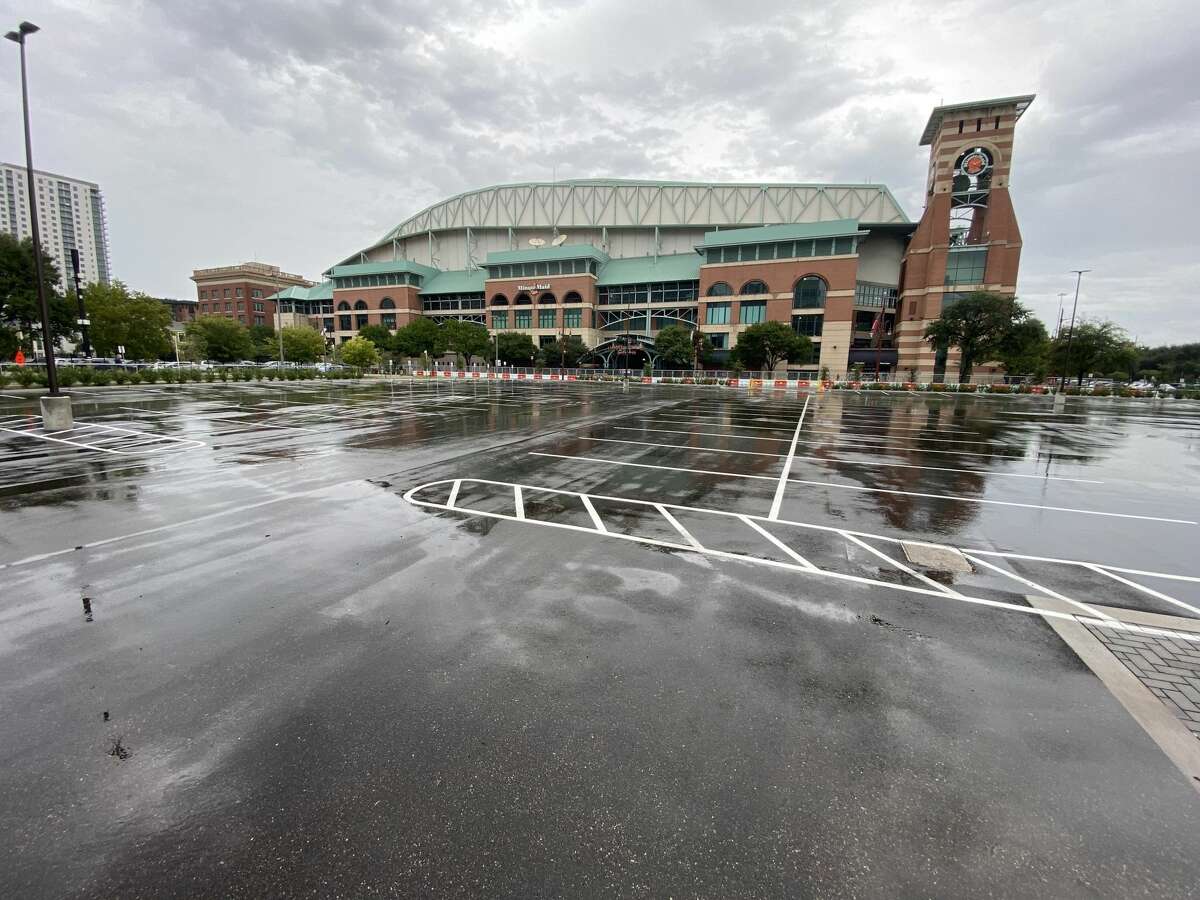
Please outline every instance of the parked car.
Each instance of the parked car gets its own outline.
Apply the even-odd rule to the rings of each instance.
[[[325,372],[346,370],[348,368],[342,364],[332,363],[327,363],[323,362],[315,365],[316,370],[320,372]]]

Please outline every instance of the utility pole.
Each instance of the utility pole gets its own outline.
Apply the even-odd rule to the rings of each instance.
[[[41,399],[41,405],[44,429],[48,431],[69,431],[73,424],[70,399],[60,394],[53,348],[54,339],[52,334],[44,280],[44,270],[38,221],[35,179],[32,156],[30,119],[26,62],[26,38],[40,29],[32,23],[23,20],[16,30],[8,32],[5,37],[19,45],[23,119],[26,156],[26,171],[35,267],[36,286],[42,329],[42,340],[47,372],[48,396]]]
[[[1066,349],[1064,357],[1064,374],[1060,376],[1060,391],[1064,388],[1066,383],[1065,368],[1070,363],[1070,353],[1072,342],[1082,274],[1092,271],[1089,269],[1071,271],[1077,275],[1077,281],[1069,329]]]

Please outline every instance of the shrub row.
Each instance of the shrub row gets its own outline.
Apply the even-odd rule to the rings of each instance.
[[[60,386],[69,387],[80,385],[106,386],[113,384],[198,383],[266,381],[297,381],[301,380],[357,378],[362,376],[361,370],[345,370],[324,373],[311,369],[222,368],[218,369],[182,368],[129,370],[121,369],[96,369],[81,367],[62,366],[57,369]],[[21,367],[0,372],[0,388],[11,382],[23,387],[45,387],[47,383],[45,370]]]

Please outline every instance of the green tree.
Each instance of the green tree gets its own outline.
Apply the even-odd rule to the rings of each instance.
[[[1139,352],[1122,328],[1109,321],[1092,321],[1084,320],[1075,325],[1073,336],[1068,331],[1061,334],[1054,342],[1051,352],[1051,359],[1057,371],[1077,380],[1080,385],[1084,377],[1092,372],[1119,369],[1126,370],[1137,364]]]
[[[1006,374],[1012,376],[1032,376],[1036,382],[1042,380],[1046,373],[1049,360],[1050,342],[1046,329],[1041,321],[1031,316],[1015,324],[1009,332],[1001,339],[994,357],[1003,364]]]
[[[14,338],[14,330],[20,330],[24,336],[22,343],[28,350],[35,323],[40,326],[40,313],[37,296],[35,260],[32,240],[28,238],[20,241],[6,232],[0,232],[0,322],[6,323],[8,336],[4,340],[10,343]],[[69,299],[58,291],[59,272],[53,260],[42,248],[41,254],[43,265],[43,282],[46,292],[52,335],[54,344],[75,334],[77,313],[73,297]]]
[[[248,331],[253,349],[250,358],[258,362],[278,359],[278,342],[274,328],[265,324],[256,324],[249,326]]]
[[[799,335],[791,327],[779,322],[766,322],[751,326],[739,335],[735,353],[739,361],[749,369],[772,371],[784,360],[807,361],[811,353],[811,341],[805,336]]]
[[[1031,313],[1013,297],[984,291],[977,291],[967,295],[942,312],[941,317],[926,327],[925,338],[940,348],[957,347],[960,352],[959,383],[968,383],[976,363],[996,358],[1006,340],[1010,339],[1015,329],[1031,318]]]
[[[515,366],[531,366],[538,352],[530,336],[524,333],[504,332],[497,335],[498,356],[503,363]]]
[[[449,350],[461,355],[468,364],[475,357],[488,358],[490,354],[491,341],[486,328],[478,324],[448,319],[441,327],[444,339]]]
[[[136,360],[156,359],[169,353],[173,346],[168,331],[171,318],[168,306],[157,299],[136,292],[132,292],[119,280],[106,285],[98,283],[89,284],[82,292],[90,324],[89,335],[94,352],[97,356],[114,356],[123,345],[125,358]]]
[[[1178,381],[1182,380],[1193,381],[1200,379],[1200,343],[1141,348],[1136,366],[1137,369],[1154,369],[1163,373],[1168,380]]]
[[[395,349],[393,336],[390,330],[379,324],[369,324],[359,329],[356,335],[372,342],[377,349],[384,352],[390,352]]]
[[[417,357],[427,352],[432,356],[439,356],[446,351],[445,336],[441,328],[428,318],[419,317],[397,331],[393,340],[393,346],[396,352],[408,357]]]
[[[245,326],[233,319],[220,316],[204,316],[188,324],[186,331],[189,348],[189,357],[198,360],[211,360],[217,362],[235,362],[250,357],[254,350],[249,334]]]
[[[573,368],[578,366],[579,362],[589,354],[590,350],[579,335],[569,335],[540,348],[545,360],[545,364],[552,367],[560,367]]]
[[[655,339],[655,352],[659,359],[660,367],[668,369],[691,368],[694,362],[695,347],[692,330],[681,325],[670,325],[660,330]]]
[[[299,363],[313,363],[319,360],[325,352],[325,341],[321,333],[311,327],[305,326],[292,326],[283,328],[281,333],[286,360]]]
[[[360,336],[356,336],[343,344],[339,348],[340,359],[347,365],[359,368],[368,368],[379,364],[380,356],[374,344],[369,340]]]

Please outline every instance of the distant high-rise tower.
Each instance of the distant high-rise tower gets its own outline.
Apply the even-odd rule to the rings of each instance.
[[[85,283],[97,282],[107,284],[111,276],[104,204],[99,186],[94,183],[34,170],[40,235],[44,250],[53,258],[65,288],[71,284],[71,249],[79,250],[81,279]],[[32,236],[25,166],[0,163],[0,229],[22,239]]]
[[[924,212],[907,246],[901,267],[898,323],[898,371],[916,370],[919,378],[941,379],[957,351],[936,349],[922,337],[926,326],[966,293],[979,290],[1014,295],[1022,240],[1008,191],[1016,122],[1034,99],[1034,94],[937,107],[933,110],[919,144],[931,146]]]

